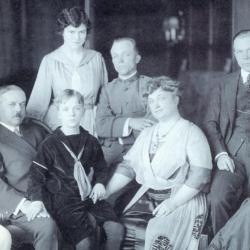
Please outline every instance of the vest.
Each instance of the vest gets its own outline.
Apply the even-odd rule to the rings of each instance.
[[[250,87],[243,84],[242,79],[240,78],[238,86],[237,96],[236,105],[236,111],[235,128],[234,133],[238,133],[248,135],[246,136],[250,137]]]

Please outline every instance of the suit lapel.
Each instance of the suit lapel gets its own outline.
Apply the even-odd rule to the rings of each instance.
[[[25,139],[25,134],[21,137],[17,136],[17,135],[1,125],[0,126],[0,142],[2,142],[4,144],[16,149],[16,150],[22,154],[25,154],[32,158],[33,158],[36,153],[36,149]]]
[[[228,112],[230,121],[231,126],[232,125],[235,118],[236,108],[237,95],[238,87],[239,82],[240,72],[235,72],[229,77],[225,85],[225,94],[227,105]]]

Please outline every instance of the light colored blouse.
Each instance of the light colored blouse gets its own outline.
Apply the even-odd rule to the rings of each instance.
[[[151,188],[156,190],[171,189],[179,188],[183,184],[201,190],[210,180],[210,174],[212,167],[212,163],[210,149],[206,138],[202,131],[194,124],[182,118],[180,118],[165,137],[161,139],[161,141],[152,159],[150,157],[150,152],[152,149],[152,144],[155,140],[156,132],[158,128],[158,124],[152,127],[145,129],[140,135],[131,149],[124,157],[124,162],[118,166],[117,172],[130,177],[135,177],[138,183],[147,188]],[[170,128],[173,124],[169,124]]]
[[[81,124],[84,128],[88,130],[91,134],[95,134],[95,126],[94,122],[95,116],[95,111],[94,107],[96,103],[99,90],[101,86],[107,83],[107,73],[104,60],[100,53],[96,51],[84,48],[84,56],[81,60],[78,66],[73,66],[71,60],[67,58],[61,47],[60,47],[44,57],[41,63],[35,83],[29,100],[27,106],[27,115],[29,116],[43,121],[53,129],[54,129],[61,124],[57,116],[57,112],[56,107],[52,104],[52,97],[57,96],[63,89],[73,89],[79,91],[84,96],[85,108],[85,112],[82,119]]]

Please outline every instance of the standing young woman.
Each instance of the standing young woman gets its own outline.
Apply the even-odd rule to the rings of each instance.
[[[95,125],[94,121],[95,115],[95,106],[100,87],[107,82],[107,76],[106,67],[103,58],[99,52],[84,48],[85,42],[90,29],[90,22],[85,12],[78,7],[75,7],[62,10],[57,20],[59,34],[63,36],[63,45],[58,48],[44,57],[41,63],[39,70],[27,107],[27,112],[28,116],[44,121],[48,125],[53,129],[59,126],[60,122],[57,116],[57,111],[54,105],[50,105],[51,99],[65,89],[73,89],[78,91],[84,96],[85,104],[85,111],[81,121],[81,125],[92,134],[95,134]]]

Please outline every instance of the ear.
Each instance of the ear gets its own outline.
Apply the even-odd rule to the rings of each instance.
[[[179,96],[175,96],[175,100],[177,107],[178,105],[180,100]]]
[[[141,57],[138,53],[136,56],[136,64],[137,64],[140,62],[141,58]]]

